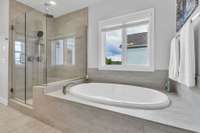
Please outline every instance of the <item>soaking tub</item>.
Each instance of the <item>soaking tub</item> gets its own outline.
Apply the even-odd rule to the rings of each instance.
[[[131,108],[152,109],[158,109],[167,107],[170,103],[168,96],[161,92],[152,89],[134,86],[117,84],[99,83],[88,83],[86,84],[81,84],[71,87],[69,91],[72,96],[82,99],[98,103],[116,106]]]

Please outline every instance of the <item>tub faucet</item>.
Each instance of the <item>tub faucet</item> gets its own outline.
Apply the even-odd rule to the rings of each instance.
[[[169,79],[168,79],[165,84],[165,90],[168,92],[173,93],[171,92],[176,92],[175,88],[171,80]]]
[[[72,82],[70,83],[69,83],[63,86],[63,90],[62,91],[64,95],[68,94],[66,93],[70,91],[68,90],[73,86],[77,84],[73,82]]]

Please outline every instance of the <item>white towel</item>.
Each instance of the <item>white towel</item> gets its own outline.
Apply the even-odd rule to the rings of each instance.
[[[195,50],[194,35],[194,31],[192,23],[190,21],[186,23],[181,30],[180,35],[180,62],[179,73],[179,77],[178,81],[183,84],[189,87],[191,87],[195,86]]]
[[[176,37],[172,39],[171,44],[170,56],[169,69],[169,78],[175,81],[178,81],[179,71],[180,55],[179,57],[180,53],[179,41]]]

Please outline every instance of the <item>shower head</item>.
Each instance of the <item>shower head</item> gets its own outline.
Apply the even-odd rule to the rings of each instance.
[[[38,31],[37,35],[39,38],[43,37],[43,31]]]
[[[50,14],[46,14],[46,17],[49,18],[54,18],[54,16]]]

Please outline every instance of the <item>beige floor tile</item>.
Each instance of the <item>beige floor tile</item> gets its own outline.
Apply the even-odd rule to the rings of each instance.
[[[62,132],[50,126],[35,119],[31,117],[25,115],[20,112],[19,112],[14,109],[10,107],[5,106],[0,104],[0,133],[62,133]]]

